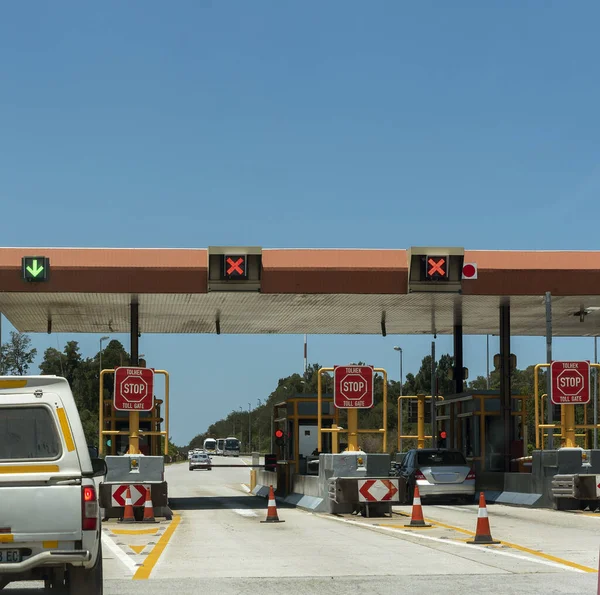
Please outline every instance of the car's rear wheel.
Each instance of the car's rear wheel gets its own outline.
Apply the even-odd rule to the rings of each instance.
[[[93,567],[88,569],[83,567],[70,567],[68,570],[67,579],[68,595],[103,595],[103,575],[102,552],[101,542],[98,548],[98,554],[96,562]]]

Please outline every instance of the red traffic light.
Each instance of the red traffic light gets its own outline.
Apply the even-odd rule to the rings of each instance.
[[[284,433],[281,429],[277,429],[275,432],[275,437],[279,439],[283,438],[284,434]]]
[[[442,439],[446,439],[447,438],[447,434],[446,431],[442,431],[439,433],[439,437]]]

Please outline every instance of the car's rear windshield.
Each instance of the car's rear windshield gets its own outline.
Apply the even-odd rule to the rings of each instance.
[[[42,406],[34,406],[30,407],[0,407],[0,460],[54,459],[60,455],[61,451],[60,438],[53,418],[49,410]]]
[[[450,451],[430,452],[422,451],[417,453],[417,461],[419,466],[444,466],[467,465],[467,461],[461,452]]]

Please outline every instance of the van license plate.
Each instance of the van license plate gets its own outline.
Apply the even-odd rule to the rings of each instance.
[[[16,549],[0,549],[0,564],[5,563],[16,563],[21,562],[21,554],[20,550]]]

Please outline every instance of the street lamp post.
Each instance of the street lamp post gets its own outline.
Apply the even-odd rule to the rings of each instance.
[[[243,423],[242,416],[240,416],[240,443],[242,449],[243,447]],[[243,409],[240,405],[239,407],[240,412],[241,414],[243,413]]]
[[[399,449],[401,453],[402,451],[403,441],[402,437],[403,429],[403,403],[401,399],[399,410],[398,428],[399,440]],[[400,396],[403,396],[403,352],[402,348],[398,346],[394,346],[395,351],[399,352],[400,356]]]
[[[248,444],[250,453],[252,452],[251,431],[251,403],[248,403],[248,411],[249,415],[248,426]]]
[[[260,416],[257,417],[258,435],[258,443],[257,450],[260,454],[261,448],[261,433],[260,420]],[[262,403],[261,399],[257,399],[258,403],[258,407],[262,407]]]

